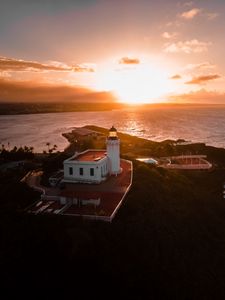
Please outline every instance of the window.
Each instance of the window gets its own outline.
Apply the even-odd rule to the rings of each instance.
[[[90,176],[94,176],[94,168],[90,168]]]
[[[83,168],[80,168],[79,171],[79,173],[82,177],[83,175]]]
[[[73,175],[73,168],[71,167],[69,167],[69,175]]]

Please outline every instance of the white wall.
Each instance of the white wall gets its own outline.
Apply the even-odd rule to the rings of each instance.
[[[109,159],[110,171],[111,174],[116,174],[120,173],[120,141],[119,139],[113,140],[107,139],[107,155]]]
[[[106,178],[103,177],[106,177],[108,173],[108,165],[107,167],[108,162],[108,158],[106,157],[101,160],[96,162],[81,162],[74,160],[68,160],[64,161],[64,180],[67,181],[72,181],[91,182],[100,182]],[[90,176],[90,169],[93,168],[94,170],[94,176]],[[73,175],[70,175],[70,167],[72,167],[73,171]],[[80,168],[83,168],[83,175],[80,175]]]

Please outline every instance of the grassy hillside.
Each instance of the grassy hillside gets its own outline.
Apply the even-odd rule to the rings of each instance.
[[[142,299],[223,299],[225,295],[224,279],[225,275],[225,203],[222,197],[222,186],[225,179],[225,170],[222,164],[222,156],[216,162],[216,155],[222,150],[214,148],[212,155],[216,163],[221,165],[210,172],[202,171],[177,171],[161,169],[134,161],[134,178],[133,185],[122,206],[114,220],[111,224],[84,221],[71,217],[40,215],[34,216],[23,213],[21,209],[36,199],[37,194],[32,191],[4,174],[1,175],[1,185],[2,195],[1,199],[0,222],[2,235],[0,253],[1,261],[2,285],[10,287],[23,286],[30,287],[38,291],[42,288],[48,288],[54,292],[61,291],[73,293],[74,297],[81,291],[84,299],[89,294],[103,299],[117,290],[117,297],[126,297],[131,296]],[[136,138],[131,137],[130,142],[137,142]],[[164,144],[158,143],[153,146],[158,147]]]

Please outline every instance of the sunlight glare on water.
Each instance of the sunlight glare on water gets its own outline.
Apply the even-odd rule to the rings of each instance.
[[[74,112],[41,114],[19,115],[8,115],[0,116],[0,144],[7,145],[9,141],[11,147],[15,146],[33,146],[36,152],[41,152],[47,149],[46,143],[56,144],[59,150],[63,150],[68,144],[67,140],[62,136],[62,133],[70,131],[75,127],[90,125],[95,125],[106,128],[110,128],[113,124],[119,131],[126,133],[157,141],[161,141],[167,139],[183,139],[194,142],[203,142],[209,145],[220,147],[225,147],[225,106],[197,107],[181,107],[149,108],[147,109],[133,108],[122,110],[116,110],[100,112]]]

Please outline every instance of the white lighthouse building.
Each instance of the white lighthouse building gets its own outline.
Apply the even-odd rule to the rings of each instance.
[[[64,161],[64,177],[63,181],[65,182],[78,183],[76,182],[91,183],[99,183],[107,179],[108,175],[118,175],[122,170],[120,164],[120,141],[117,135],[117,131],[113,125],[109,131],[109,135],[106,139],[106,150],[93,150],[89,149],[83,152],[74,155],[68,159]]]
[[[109,162],[109,170],[110,174],[115,175],[119,174],[121,172],[120,161],[120,141],[117,135],[117,131],[113,125],[112,127],[109,131],[109,134],[106,141],[107,149],[107,155]]]

